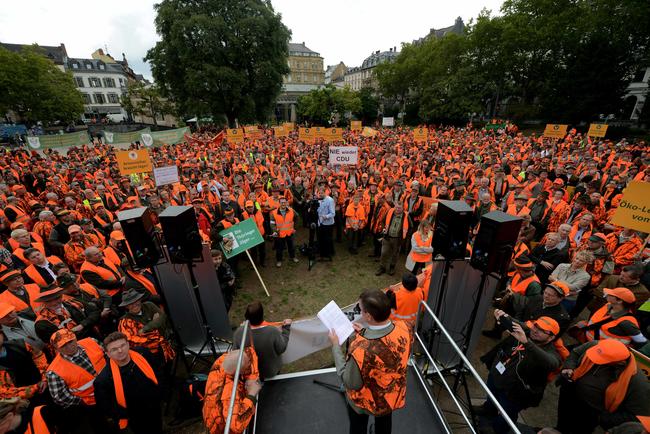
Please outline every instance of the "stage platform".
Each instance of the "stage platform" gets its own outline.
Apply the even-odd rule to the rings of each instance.
[[[273,379],[266,381],[260,393],[255,423],[254,434],[344,434],[348,432],[349,426],[344,394],[316,384],[312,381],[317,380],[338,386],[339,380],[334,368],[326,369],[278,376]],[[437,417],[428,397],[413,369],[410,365],[407,377],[407,391],[406,406],[393,414],[393,433],[431,434],[448,432]]]

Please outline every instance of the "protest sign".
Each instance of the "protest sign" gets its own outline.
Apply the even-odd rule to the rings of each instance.
[[[142,149],[140,150],[134,150],[120,151],[116,152],[116,157],[120,174],[124,176],[135,174],[150,172],[152,171],[152,165],[147,149]]]
[[[590,124],[590,127],[588,131],[587,135],[591,137],[605,137],[608,128],[608,124]]]
[[[567,133],[568,125],[556,124],[547,124],[543,134],[544,137],[557,138],[561,139],[565,137]]]
[[[358,147],[354,146],[329,146],[329,165],[356,165],[358,160]]]
[[[631,181],[623,191],[623,195],[618,207],[614,213],[612,223],[619,226],[632,229],[646,233],[650,233],[650,183],[642,181]]]
[[[175,183],[179,182],[178,166],[173,165],[171,166],[167,166],[154,168],[153,170],[155,182],[157,187],[161,186]]]

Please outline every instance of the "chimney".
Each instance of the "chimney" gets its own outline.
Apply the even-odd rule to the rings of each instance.
[[[396,52],[396,47],[397,46],[393,47],[393,52]]]

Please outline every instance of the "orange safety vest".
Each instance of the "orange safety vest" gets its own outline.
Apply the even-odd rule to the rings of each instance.
[[[116,265],[109,261],[105,260],[103,267],[98,266],[87,261],[83,263],[80,270],[80,274],[83,279],[83,272],[86,271],[93,272],[99,275],[102,279],[111,281],[115,281],[120,279],[123,277],[119,271]],[[121,289],[108,289],[107,292],[111,297],[118,293]]]
[[[528,287],[530,283],[535,282],[540,283],[539,278],[534,274],[530,277],[522,279],[520,274],[516,273],[513,277],[511,283],[511,288],[513,292],[518,294],[525,295]]]
[[[110,360],[110,367],[118,406],[126,409],[127,407],[121,375],[119,367],[115,361]],[[144,357],[135,351],[129,350],[129,354],[131,359],[138,368],[144,373],[147,378],[157,385],[158,383],[157,379],[153,370]],[[119,428],[122,430],[126,429],[128,425],[128,419],[122,417],[119,421]]]
[[[263,216],[261,212],[255,212],[251,216],[247,211],[243,211],[242,214],[244,220],[251,218],[253,218],[259,230],[261,235],[264,236],[265,233],[263,224],[264,220]]]
[[[412,250],[410,253],[411,259],[415,262],[425,263],[432,260],[432,253],[418,253]],[[427,240],[423,240],[420,232],[418,230],[414,235],[415,244],[419,247],[431,247],[432,241],[432,235],[429,236]]]
[[[620,341],[626,345],[630,345],[632,341],[632,336],[619,336],[609,331],[624,321],[629,321],[638,327],[639,325],[635,317],[631,315],[625,315],[600,326],[599,339],[614,339]],[[610,317],[607,310],[607,303],[594,313],[587,323],[590,325],[602,321]],[[587,330],[585,334],[589,342],[595,340],[595,330]]]
[[[394,292],[396,300],[396,309],[392,310],[390,319],[397,320],[407,321],[414,325],[415,320],[419,309],[419,304],[424,298],[424,294],[422,288],[417,287],[414,291],[410,291],[401,286],[400,289]]]
[[[402,238],[405,239],[407,235],[408,229],[408,216],[406,212],[403,212],[402,225]],[[390,227],[394,211],[394,208],[390,208],[386,214],[385,225],[384,229],[385,229],[387,234]]]
[[[35,264],[30,264],[23,272],[35,283],[43,287],[49,285],[37,270]],[[63,261],[56,256],[50,256],[46,258],[48,262],[53,265],[59,264]]]
[[[30,307],[35,311],[42,305],[34,300],[40,296],[40,287],[36,284],[25,284],[24,287],[29,297],[30,305],[27,305],[23,300],[16,296],[10,291],[7,288],[4,292],[0,293],[0,302],[4,302],[14,306],[17,312],[24,310]]]
[[[97,375],[103,370],[106,365],[106,361],[104,357],[104,352],[99,344],[91,338],[86,338],[78,341],[78,345],[84,349],[96,372],[95,376],[79,366],[65,359],[58,353],[48,368],[48,370],[53,372],[63,379],[72,394],[82,400],[85,405],[95,405],[94,386],[94,381]]]
[[[288,207],[285,216],[283,217],[278,210],[274,210],[271,214],[276,226],[276,230],[278,233],[279,238],[284,238],[290,236],[295,232],[294,225],[294,213],[292,208]]]
[[[107,261],[112,263],[112,264],[116,266],[120,266],[121,264],[121,260],[118,253],[115,250],[112,246],[107,246],[103,251],[105,262]]]
[[[41,405],[34,408],[31,421],[29,423],[25,432],[25,434],[50,434],[49,429],[42,416],[41,409],[45,406]]]
[[[376,416],[386,415],[397,409],[404,407],[406,392],[406,375],[411,339],[408,327],[401,321],[395,321],[393,330],[382,338],[370,340],[359,334],[355,335],[349,345],[349,354],[358,365],[361,375],[364,380],[361,389],[357,390],[348,389],[346,393],[349,400],[356,406]],[[367,353],[372,351],[373,357],[367,357]],[[390,359],[390,366],[383,359]]]
[[[356,224],[360,230],[366,219],[366,211],[361,203],[355,206],[352,202],[347,208],[345,215],[346,217],[346,229],[352,228],[351,227]]]
[[[24,253],[25,249],[18,247],[13,252],[14,255],[18,258],[27,266],[31,264],[29,260],[25,258]],[[45,249],[42,243],[34,242],[33,244],[32,242],[30,247],[35,248],[38,250],[45,256]]]
[[[153,283],[143,275],[131,270],[126,270],[127,274],[132,278],[140,283],[147,291],[153,295],[158,295],[157,291]]]

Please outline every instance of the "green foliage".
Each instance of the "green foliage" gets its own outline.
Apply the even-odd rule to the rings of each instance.
[[[287,60],[290,31],[286,28],[268,0],[164,0],[157,5],[156,29],[162,40],[149,50],[144,60],[151,62],[154,79],[174,101],[180,114],[218,117],[225,117],[231,126],[236,119],[244,123],[266,120],[282,87],[282,77],[289,72]]]
[[[377,98],[374,94],[375,90],[369,87],[365,87],[360,89],[357,93],[361,103],[359,111],[353,111],[353,114],[366,125],[372,125],[377,119],[378,115],[379,103]]]
[[[494,17],[484,10],[468,27],[464,36],[451,35],[426,41],[419,45],[405,45],[395,62],[381,65],[376,69],[382,95],[395,98],[404,106],[418,106],[419,121],[436,121],[467,118],[467,113],[502,114],[516,118],[540,118],[552,121],[576,122],[593,120],[601,113],[619,113],[623,104],[622,97],[633,73],[650,63],[650,2],[643,0],[506,0],[499,16]]]
[[[168,100],[163,97],[161,92],[157,85],[146,85],[142,82],[134,82],[129,84],[127,91],[122,97],[122,106],[125,110],[133,115],[145,116],[153,118],[154,125],[157,125],[157,121],[156,116],[162,116],[173,113],[175,107]]]
[[[35,122],[40,121],[47,124],[56,121],[68,122],[78,118],[84,109],[82,96],[76,88],[71,74],[63,72],[50,60],[42,54],[42,50],[36,46],[22,48],[21,52],[15,53],[0,47],[0,112],[15,111],[25,122]]]
[[[314,125],[319,125],[326,126],[330,124],[333,113],[338,113],[341,117],[347,112],[360,113],[362,109],[362,102],[360,96],[355,92],[346,87],[342,89],[337,88],[330,84],[318,89],[312,90],[306,95],[299,98],[297,110],[302,117],[308,120]]]

